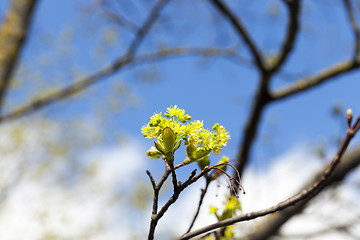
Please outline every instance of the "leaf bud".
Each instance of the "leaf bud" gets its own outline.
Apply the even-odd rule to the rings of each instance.
[[[211,153],[211,149],[206,149],[208,150],[200,149],[202,150],[197,150],[194,154],[194,158],[197,160],[206,156],[209,155],[210,151]]]
[[[348,119],[350,122],[353,116],[353,114],[352,109],[348,108],[350,109],[347,109],[346,114],[347,121]]]
[[[195,143],[194,142],[190,142],[187,146],[186,149],[186,153],[188,157],[191,160],[189,161],[194,161],[195,159],[195,153],[197,149],[197,147]]]
[[[170,152],[174,153],[174,149],[176,137],[174,132],[173,131],[170,127],[165,127],[163,130],[162,135],[164,151],[165,155],[166,154]]]

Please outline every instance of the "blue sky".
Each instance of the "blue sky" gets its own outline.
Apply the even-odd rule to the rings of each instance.
[[[121,113],[112,115],[106,121],[109,137],[115,128],[141,140],[140,128],[155,111],[165,111],[166,107],[177,104],[196,119],[204,120],[208,129],[216,122],[223,124],[231,134],[232,139],[224,153],[232,157],[236,155],[243,127],[250,108],[258,78],[257,74],[253,67],[242,66],[224,58],[214,58],[204,62],[201,58],[191,57],[182,57],[158,62],[153,65],[146,64],[126,69],[89,89],[97,93],[91,97],[96,101],[103,98],[116,81],[122,80],[139,99],[138,105]],[[279,154],[284,150],[299,143],[306,142],[314,143],[320,139],[339,134],[339,121],[331,117],[331,107],[340,102],[345,108],[352,107],[355,114],[360,112],[358,101],[358,90],[360,86],[357,73],[350,73],[337,78],[310,91],[272,105],[267,108],[259,132],[260,139],[263,134],[273,134],[275,154]],[[296,44],[294,52],[289,59],[284,70],[274,81],[272,85],[274,89],[292,82],[301,76],[306,76],[316,72],[325,67],[349,58],[353,40],[343,9],[329,6],[324,9],[306,0],[302,18],[302,31]],[[80,1],[40,1],[34,22],[33,31],[23,57],[36,69],[36,65],[29,60],[40,54],[44,54],[44,50],[38,42],[37,33],[49,35],[53,41],[51,46],[59,47],[57,41],[63,32],[70,28],[75,32],[74,41],[69,48],[74,50],[74,57],[54,65],[61,71],[66,71],[66,67],[74,68],[80,66],[84,74],[96,71],[116,58],[129,40],[126,35],[120,38],[120,45],[114,44],[114,49],[119,49],[119,52],[113,50],[107,53],[105,59],[99,64],[91,58],[91,49],[93,49],[99,34],[107,25],[99,20],[91,19],[88,25],[79,19],[86,15],[79,15]],[[271,1],[264,5],[250,4],[249,8],[238,10],[244,15],[243,20],[258,45],[268,53],[275,52],[283,35],[285,10],[276,1]],[[67,101],[46,109],[54,117],[71,115],[75,112],[97,118],[91,109],[94,105],[88,105],[86,96],[83,100]],[[177,40],[170,37],[166,40],[171,45],[179,44],[200,46],[201,41],[210,44],[213,31],[202,31],[198,25],[188,38]],[[219,24],[224,34],[219,37],[219,44],[240,42],[226,21],[220,21]],[[160,75],[160,80],[144,84],[134,72],[139,69],[149,71],[154,67]],[[257,142],[253,150],[255,159],[265,157],[261,152],[269,146]],[[269,19],[258,15],[268,12],[272,5],[279,7],[279,14]],[[145,40],[140,52],[149,52],[156,36],[152,36]],[[199,24],[205,24],[211,6],[201,7],[195,5],[204,16]],[[88,38],[86,34],[81,32],[81,27],[87,27],[94,31],[94,37]],[[245,58],[250,59],[245,46],[241,46],[241,53]],[[175,7],[171,6],[165,8],[164,14],[171,14]],[[270,21],[274,29],[266,27],[265,21]],[[63,77],[62,81],[66,82],[74,79]],[[188,13],[190,19],[200,19]],[[255,9],[260,9],[260,13],[256,13]],[[285,73],[293,74],[289,78]],[[325,40],[317,40],[325,36]],[[187,7],[185,3],[179,6]],[[160,30],[160,36],[165,35]]]
[[[232,137],[223,153],[231,158],[236,156],[241,139],[244,126],[250,110],[258,79],[258,75],[255,68],[248,64],[240,64],[230,59],[216,57],[207,59],[192,56],[188,57],[172,58],[150,64],[144,64],[124,69],[92,87],[79,98],[64,101],[46,108],[41,114],[52,119],[67,121],[75,116],[83,116],[102,122],[104,137],[103,145],[116,144],[117,134],[127,135],[149,146],[152,142],[142,139],[140,129],[154,112],[163,112],[171,105],[177,105],[185,110],[195,119],[204,120],[207,129],[217,122],[226,127]],[[74,82],[74,76],[84,76],[95,72],[110,63],[121,55],[133,36],[125,31],[92,13],[93,8],[85,8],[82,1],[46,1],[40,1],[35,17],[32,32],[23,53],[24,65],[36,73],[40,72],[48,87],[54,84],[62,85]],[[277,155],[298,144],[314,145],[324,140],[332,149],[334,136],[342,135],[339,119],[331,118],[331,110],[334,105],[353,108],[355,115],[360,112],[358,101],[359,73],[345,74],[314,89],[268,106],[265,111],[259,128],[258,139],[252,150],[253,161],[260,169],[266,159]],[[324,8],[310,1],[305,1],[301,19],[301,30],[293,52],[282,70],[274,79],[271,85],[273,90],[293,82],[301,77],[308,76],[334,64],[350,58],[353,40],[344,9],[340,9],[335,3]],[[155,25],[139,50],[139,54],[153,52],[157,43],[169,46],[205,46],[232,47],[237,44],[241,56],[250,63],[252,57],[226,20],[215,14],[211,5],[197,2],[191,9],[198,12],[197,16],[187,11],[182,20],[169,22],[159,19],[172,27],[170,31],[163,25]],[[269,0],[266,4],[252,3],[246,8],[237,9],[255,42],[266,55],[275,54],[284,35],[286,11],[279,2]],[[24,91],[42,92],[43,86],[32,87],[32,74],[24,77],[26,81],[24,87],[10,93],[10,102],[20,103],[27,99]],[[93,59],[95,49],[104,44],[101,40],[102,33],[109,29],[113,32],[118,31],[116,40],[104,48],[104,53],[100,59]],[[164,19],[180,9],[189,10],[188,1],[169,5],[163,12]],[[129,102],[128,96],[122,97],[111,92],[119,85],[125,85],[127,93],[136,98],[134,105]],[[112,96],[124,109],[119,112],[110,110],[105,98]],[[142,81],[141,75],[145,73],[158,74],[153,82]],[[183,32],[179,37],[173,38],[172,33]],[[145,16],[135,15],[131,17],[143,20]],[[100,109],[106,117],[98,117]],[[215,19],[217,25],[208,24]],[[188,24],[192,21],[196,21],[198,25]]]

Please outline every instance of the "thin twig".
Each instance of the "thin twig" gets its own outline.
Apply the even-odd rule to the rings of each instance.
[[[325,184],[339,163],[351,140],[354,136],[358,127],[360,120],[359,116],[351,128],[348,128],[346,136],[343,142],[338,151],[331,162],[325,170],[321,176],[318,181],[308,188],[303,190],[297,194],[283,201],[272,207],[255,212],[253,212],[230,218],[218,222],[188,233],[180,237],[179,240],[185,240],[199,235],[218,228],[228,226],[238,222],[251,220],[260,217],[264,216],[283,210],[300,202],[310,198],[317,194],[321,189],[325,187]]]
[[[205,188],[203,189],[201,189],[201,193],[199,202],[197,208],[196,212],[187,231],[186,232],[186,233],[190,232],[199,214],[203,201],[204,198],[206,194],[211,181],[207,178],[206,177],[206,181]]]
[[[51,94],[46,97],[36,100],[13,111],[7,114],[0,117],[0,122],[20,117],[33,112],[60,100],[68,97],[80,91],[89,87],[98,82],[106,76],[117,71],[123,67],[131,63],[136,52],[139,46],[143,40],[153,24],[159,15],[160,12],[165,5],[169,0],[160,0],[150,12],[142,27],[138,30],[134,39],[128,48],[125,55],[121,57],[109,66],[101,70],[96,73],[85,78],[75,83],[57,91]]]
[[[177,187],[177,190],[174,189],[174,193],[173,194],[170,198],[163,206],[158,212],[153,209],[153,212],[150,223],[150,227],[148,236],[148,240],[150,240],[154,239],[155,230],[158,222],[171,205],[177,200],[180,194],[186,187],[200,178],[200,177],[193,181],[196,173],[196,168],[190,175],[187,181]],[[154,195],[156,193],[158,197],[158,194],[162,184],[159,183],[156,188],[157,191],[154,191]],[[163,176],[162,180],[167,178],[167,177],[171,171],[166,170],[166,172]],[[155,201],[156,199],[156,205],[159,198],[155,198],[155,196],[154,197],[154,202],[153,205],[155,205]],[[206,172],[207,171],[204,171],[199,175],[203,176]],[[168,169],[170,168],[165,168]]]
[[[107,8],[103,8],[102,10],[105,16],[106,17],[113,21],[117,24],[124,27],[124,28],[128,29],[132,31],[136,31],[138,30],[138,26],[134,23],[122,16],[118,13],[115,13],[114,11]]]
[[[270,75],[266,74],[268,75],[263,75],[258,86],[255,97],[252,107],[251,112],[247,121],[245,127],[242,140],[239,147],[240,151],[236,159],[236,167],[239,173],[242,175],[244,169],[248,162],[250,153],[251,147],[255,139],[258,129],[262,114],[266,106],[270,103],[272,99],[270,95],[269,90]]]
[[[145,22],[141,28],[137,31],[134,41],[131,43],[126,55],[131,58],[132,57],[133,57],[137,50],[139,46],[155,21],[158,17],[161,11],[166,4],[170,0],[159,0],[151,11]]]
[[[192,47],[182,46],[184,47],[164,48],[160,49],[156,52],[144,54],[138,56],[133,59],[133,64],[140,64],[165,59],[169,57],[189,56],[194,55],[202,56],[207,57],[212,56],[225,57],[234,59],[237,63],[241,62],[245,64],[245,63],[249,63],[244,59],[237,55],[235,49],[231,48],[217,48],[209,46],[210,47]]]
[[[298,35],[299,29],[299,22],[300,4],[299,0],[294,0],[292,1],[284,1],[284,2],[288,9],[288,21],[285,40],[283,42],[280,51],[276,60],[271,68],[270,72],[276,72],[279,70],[286,60],[291,52],[295,44],[295,40],[297,35]]]
[[[356,61],[358,56],[360,52],[360,31],[355,18],[352,10],[351,1],[349,0],[343,0],[347,14],[349,18],[350,23],[353,30],[354,36],[354,57],[353,55],[354,61]]]
[[[231,11],[221,0],[211,0],[211,1],[218,10],[227,18],[228,18],[232,25],[236,30],[247,45],[249,48],[255,60],[255,62],[258,67],[262,72],[266,71],[261,54],[256,46],[254,41],[251,38],[245,27],[243,25],[239,17],[238,17],[233,13]]]
[[[133,66],[177,56],[190,56],[194,55],[205,56],[215,56],[222,57],[237,58],[236,53],[231,49],[217,49],[213,47],[206,47],[202,48],[198,47],[176,47],[174,48],[165,48],[155,52],[142,54],[132,58],[132,59],[124,57],[118,60],[109,66],[90,76],[82,79],[66,87],[60,89],[42,98],[34,100],[33,101],[10,112],[4,115],[0,116],[0,123],[22,117],[35,112],[41,109],[59,101],[65,99],[90,87],[104,79],[107,76],[118,71],[127,66]]]
[[[173,163],[169,164],[169,165],[171,172],[172,176],[172,180],[174,191],[174,192],[178,192],[179,191],[178,187],[177,178],[175,170]]]
[[[177,191],[175,191],[169,199],[157,213],[158,196],[159,192],[159,191],[162,185],[165,181],[171,172],[170,167],[166,167],[166,171],[163,176],[159,183],[157,184],[155,189],[154,191],[154,195],[153,212],[150,223],[150,228],[148,236],[148,240],[150,240],[154,239],[154,235],[156,227],[158,222],[169,208],[172,204],[174,204],[180,195],[182,191],[190,185],[194,183],[206,174],[216,168],[225,164],[221,163],[219,164],[213,165],[203,170],[197,176],[196,174],[197,170],[195,169],[192,171],[188,178],[185,182],[178,185],[177,187]],[[156,205],[156,211],[155,209],[154,205],[155,207]]]
[[[344,73],[347,73],[359,68],[360,65],[352,60],[348,60],[343,62],[339,63],[328,68],[315,75],[297,80],[296,82],[287,86],[281,88],[281,89],[273,91],[271,94],[272,100],[280,100],[314,88],[314,87],[327,82]]]
[[[146,171],[146,172],[149,177],[154,190],[156,189],[156,184],[154,179],[151,174],[149,170]]]
[[[148,238],[149,240],[154,238],[155,229],[157,224],[158,219],[157,221],[156,219],[158,215],[158,209],[159,193],[162,186],[165,181],[170,174],[169,168],[167,167],[165,167],[165,171],[161,179],[158,184],[156,184],[149,171],[146,171],[149,176],[152,183],[152,184],[155,183],[155,188],[153,184],[153,187],[154,191],[153,204],[151,220],[150,224],[150,228]]]
[[[265,108],[273,99],[269,91],[269,85],[273,75],[279,70],[286,60],[291,52],[298,32],[298,21],[300,9],[300,4],[298,0],[296,0],[289,2],[285,2],[288,8],[288,13],[289,17],[287,30],[285,39],[280,50],[280,52],[277,59],[272,66],[259,67],[260,74],[261,72],[260,80],[250,114],[245,126],[243,137],[239,148],[240,150],[236,160],[237,164],[236,167],[239,173],[242,174],[244,169],[248,162],[252,145],[255,139],[262,114]]]
[[[149,170],[146,171],[150,179],[151,183],[153,187],[154,193],[153,205],[153,209],[152,212],[153,216],[157,214],[158,208],[158,200],[159,192],[162,186],[170,174],[169,168],[165,168],[165,171],[163,175],[158,184],[157,185],[155,181],[153,178]]]

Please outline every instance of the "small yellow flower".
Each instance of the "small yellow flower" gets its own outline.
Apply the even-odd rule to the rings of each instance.
[[[186,145],[192,144],[191,150],[190,152],[190,147],[187,151],[188,157],[190,161],[194,161],[204,157],[212,151],[214,154],[218,155],[226,144],[230,137],[229,134],[224,127],[217,123],[212,127],[213,133],[203,127],[203,122],[198,120],[190,122],[191,116],[185,113],[185,110],[181,109],[176,105],[168,107],[166,112],[165,112],[163,117],[162,113],[154,113],[154,115],[150,117],[150,122],[142,127],[142,132],[145,137],[151,139],[156,137],[157,141],[155,144],[157,149],[164,154],[173,153],[179,148],[181,141]]]

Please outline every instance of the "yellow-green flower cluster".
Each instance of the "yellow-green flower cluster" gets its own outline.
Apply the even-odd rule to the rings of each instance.
[[[190,122],[191,116],[185,113],[185,110],[179,108],[176,106],[170,106],[164,114],[164,118],[161,112],[157,113],[150,117],[149,123],[142,127],[142,132],[146,138],[153,139],[151,138],[156,138],[161,145],[164,137],[162,135],[164,129],[168,127],[175,133],[175,144],[183,140],[185,145],[192,144],[194,149],[192,152],[197,151],[197,152],[204,151],[208,153],[212,150],[217,156],[221,151],[223,146],[225,146],[230,137],[228,132],[226,132],[225,128],[217,123],[213,127],[211,132],[203,127],[203,122],[198,120]],[[153,157],[158,156],[154,151]]]
[[[170,106],[164,114],[166,118],[163,117],[161,112],[157,113],[150,117],[150,120],[148,124],[142,127],[142,132],[145,138],[149,138],[150,139],[155,138],[161,141],[162,137],[162,130],[167,127],[171,128],[174,133],[176,137],[175,141],[177,142],[183,138],[183,130],[186,122],[191,120],[191,116],[185,113],[184,109],[180,109],[175,105],[174,107]]]
[[[232,217],[236,215],[237,212],[242,210],[242,208],[241,204],[239,200],[236,196],[232,195],[231,197],[227,197],[225,203],[224,201],[225,208],[220,216],[218,213],[219,208],[212,206],[210,206],[210,213],[215,215],[219,221],[227,219]]]

